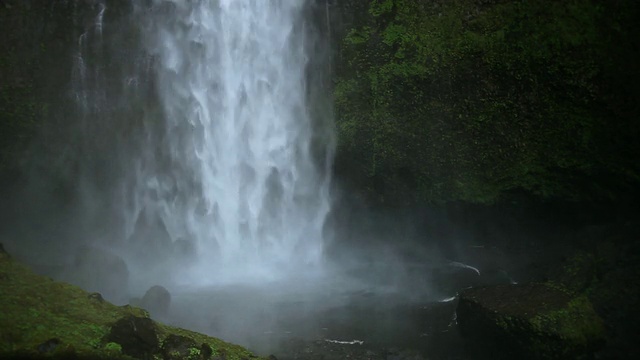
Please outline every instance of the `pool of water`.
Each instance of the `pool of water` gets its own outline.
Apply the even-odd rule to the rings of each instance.
[[[334,272],[317,277],[301,277],[271,283],[226,285],[202,287],[185,287],[172,290],[172,309],[166,320],[172,324],[201,332],[243,345],[262,355],[275,354],[280,358],[286,358],[293,345],[321,341],[342,346],[364,347],[376,352],[385,349],[411,349],[431,358],[451,358],[451,354],[458,352],[458,340],[455,317],[455,286],[437,286],[457,281],[461,273],[471,274],[472,270],[449,264],[429,265],[419,263],[399,270],[379,265]]]

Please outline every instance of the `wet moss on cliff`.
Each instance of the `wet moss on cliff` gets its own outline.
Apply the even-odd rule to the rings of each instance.
[[[29,73],[34,64],[34,59],[37,55],[28,57],[21,53],[22,33],[22,25],[17,19],[24,15],[22,9],[14,7],[8,4],[0,3],[0,22],[2,30],[2,41],[0,41],[0,169],[7,167],[17,155],[19,149],[31,135],[36,125],[42,109],[34,93],[34,83]],[[40,48],[34,50],[38,52],[44,49],[44,43]],[[33,49],[28,52],[33,54]]]
[[[461,200],[484,203],[494,202],[514,191],[523,191],[538,197],[578,200],[617,199],[633,191],[640,180],[640,169],[633,159],[640,154],[637,138],[640,130],[637,123],[640,70],[634,59],[638,57],[638,24],[633,20],[640,12],[640,5],[631,1],[602,2],[589,0],[566,2],[547,1],[525,2],[457,0],[446,1],[371,0],[366,8],[344,6],[343,11],[358,11],[344,31],[337,58],[336,110],[339,138],[337,172],[375,199],[384,202],[442,201]]]
[[[73,18],[76,1],[50,1],[44,2],[5,0],[0,2],[0,101],[0,171],[12,171],[24,157],[30,141],[45,123],[55,124],[54,116],[67,116],[65,101],[68,100],[69,90],[67,84],[70,77],[71,63],[70,47],[74,44],[73,37],[77,23]]]

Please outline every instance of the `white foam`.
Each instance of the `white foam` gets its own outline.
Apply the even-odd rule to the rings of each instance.
[[[197,245],[200,261],[181,277],[191,282],[235,281],[239,279],[270,280],[299,269],[320,265],[323,251],[322,226],[329,210],[328,179],[314,164],[310,150],[312,134],[311,118],[307,112],[305,74],[307,59],[304,33],[301,29],[303,0],[275,1],[243,1],[231,0],[186,2],[174,0],[172,11],[150,15],[143,27],[147,49],[158,61],[156,77],[167,129],[165,146],[171,155],[168,173],[143,170],[136,179],[138,208],[156,209],[160,214],[172,238],[193,239]]]

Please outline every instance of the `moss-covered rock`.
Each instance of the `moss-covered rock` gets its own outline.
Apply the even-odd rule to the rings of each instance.
[[[165,353],[169,350],[171,359],[206,359],[220,357],[227,359],[245,359],[255,357],[248,350],[199,333],[172,327],[151,320],[145,310],[129,306],[116,306],[75,286],[58,282],[36,274],[10,257],[0,245],[0,358],[52,358],[105,359],[161,359],[168,358]],[[176,341],[176,339],[189,339],[189,341]]]
[[[197,345],[195,341],[189,337],[177,335],[169,335],[164,342],[161,351],[164,360],[170,360],[187,359],[191,360],[208,359],[211,357],[212,353],[210,348],[205,344]]]
[[[159,351],[160,345],[158,338],[157,329],[154,323],[150,318],[131,316],[127,316],[120,319],[112,325],[109,333],[106,337],[107,343],[114,343],[120,345],[123,353],[132,357],[145,359],[150,357]]]
[[[602,355],[608,359],[634,359],[640,357],[640,335],[637,330],[637,326],[640,321],[640,284],[637,280],[640,276],[640,243],[637,238],[640,233],[640,225],[633,223],[617,223],[610,225],[597,227],[589,226],[575,235],[586,242],[582,250],[567,258],[558,269],[552,269],[549,278],[556,283],[576,293],[587,294],[594,308],[606,323],[607,333],[607,346]]]
[[[490,359],[574,359],[587,356],[597,350],[604,342],[605,332],[604,324],[593,308],[587,297],[583,295],[572,295],[564,289],[548,284],[503,285],[468,289],[461,294],[457,310],[460,331],[467,341],[471,351]]]

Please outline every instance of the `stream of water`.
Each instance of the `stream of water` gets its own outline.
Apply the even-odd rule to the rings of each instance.
[[[304,18],[305,0],[271,1],[244,0],[194,1],[133,1],[125,30],[102,22],[113,12],[108,3],[96,2],[93,18],[86,21],[86,31],[79,36],[74,72],[74,90],[85,119],[84,137],[91,137],[91,132],[108,132],[114,137],[124,137],[129,149],[121,156],[120,209],[124,236],[128,241],[119,245],[118,251],[136,275],[160,267],[173,267],[169,277],[189,284],[273,280],[294,272],[319,270],[323,257],[323,226],[330,207],[329,197],[331,141],[314,140],[314,125],[309,108],[307,72],[313,35]],[[116,82],[132,97],[118,96],[119,102],[137,101],[143,128],[123,131],[107,124],[93,124],[115,102],[104,88]],[[130,46],[124,60],[134,64],[116,75],[102,59],[108,42],[121,41],[124,49],[134,36],[139,41]],[[140,97],[136,92],[141,83],[151,89],[147,98]],[[175,257],[191,256],[187,262],[175,263]],[[118,52],[118,44],[108,51]]]

